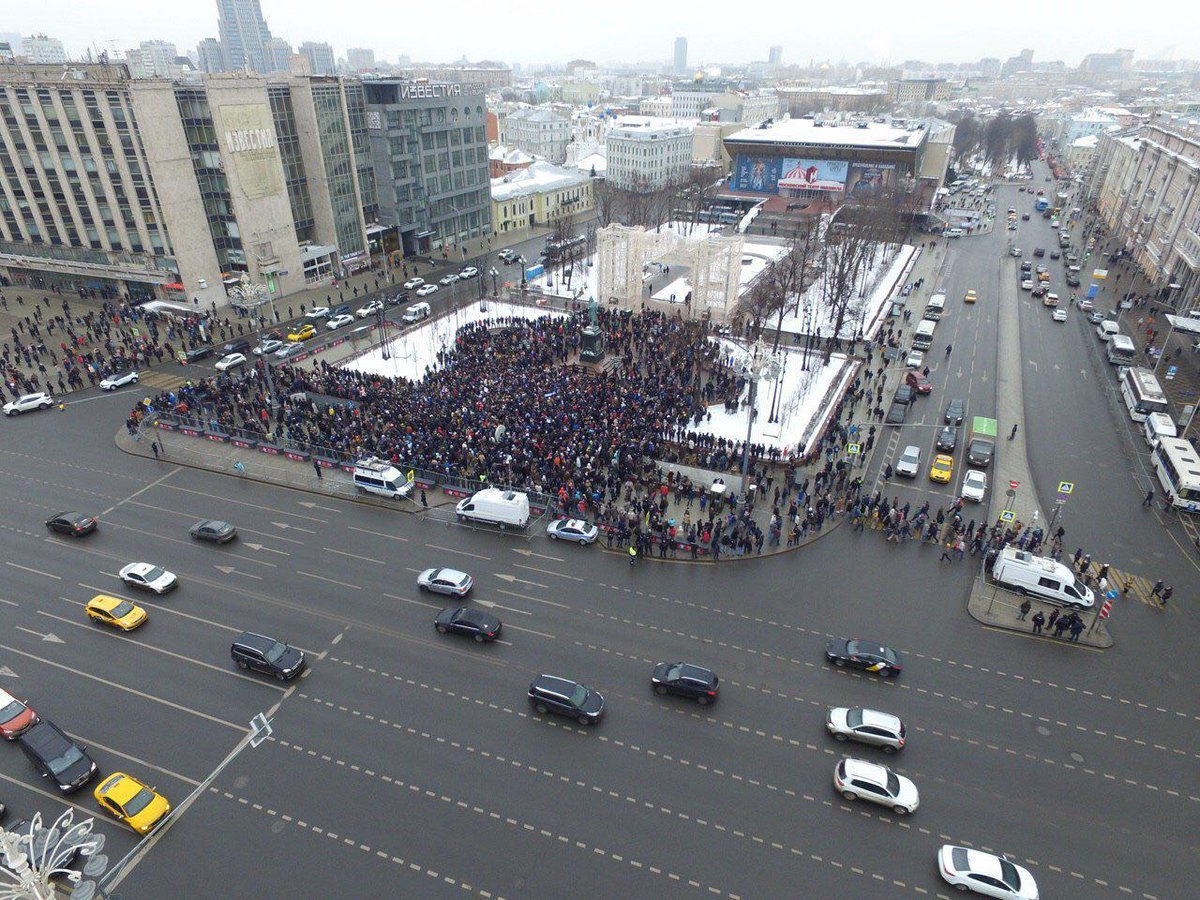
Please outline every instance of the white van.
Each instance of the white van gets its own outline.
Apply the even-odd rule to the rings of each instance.
[[[1145,441],[1153,449],[1163,437],[1173,438],[1178,436],[1176,425],[1168,413],[1161,412],[1153,412],[1147,414],[1145,422],[1143,424]]]
[[[1096,332],[1098,337],[1104,342],[1108,342],[1112,336],[1119,333],[1119,326],[1115,321],[1105,320],[1096,325]]]
[[[412,493],[414,485],[396,467],[385,461],[374,457],[356,460],[353,475],[353,481],[359,492],[374,494],[392,499],[406,498]]]
[[[908,445],[904,450],[900,456],[895,466],[894,470],[897,475],[902,475],[915,478],[918,474],[920,467],[921,452],[919,447],[915,445]]]
[[[950,238],[961,238],[965,233],[963,229],[955,227],[947,229],[944,233],[945,237]]]
[[[924,312],[924,318],[935,321],[939,321],[942,317],[944,313],[946,302],[946,295],[940,292],[934,294],[930,297]]]
[[[1050,558],[1035,556],[1031,553],[1014,547],[1008,547],[1001,551],[994,564],[993,577],[995,581],[1010,588],[1023,595],[1028,594],[1054,604],[1081,609],[1090,609],[1094,605],[1095,597],[1091,589],[1076,579],[1070,568]]]
[[[507,491],[494,488],[488,488],[476,492],[471,496],[460,501],[455,508],[459,521],[473,520],[498,525],[502,530],[510,525],[523,529],[527,526],[531,514],[527,495],[521,492]]]
[[[403,321],[409,323],[413,323],[429,316],[431,312],[431,308],[429,302],[418,302],[407,307],[402,316]]]
[[[929,350],[932,346],[934,333],[936,326],[936,322],[929,319],[922,319],[917,325],[913,337],[913,348],[924,351]]]

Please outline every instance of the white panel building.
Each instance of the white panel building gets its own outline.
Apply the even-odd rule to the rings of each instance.
[[[626,190],[659,188],[672,181],[680,181],[686,174],[692,161],[693,123],[648,117],[629,116],[622,119],[621,124],[609,130],[606,139],[607,180],[617,186]]]

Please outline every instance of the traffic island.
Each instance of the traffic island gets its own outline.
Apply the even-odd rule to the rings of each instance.
[[[1047,623],[1056,611],[1055,624],[1072,612],[1061,607],[1008,590],[982,572],[974,580],[967,607],[968,613],[977,621],[989,627],[1021,633],[1050,642],[1089,647],[1095,649],[1109,649],[1115,644],[1107,628],[1106,617],[1106,604],[1109,598],[1099,597],[1096,608],[1078,612],[1084,627],[1077,640],[1071,640],[1071,631],[1065,630],[1056,638],[1054,628]],[[1036,629],[1035,617],[1040,613],[1044,621],[1040,634]],[[1021,605],[1028,600],[1031,607],[1022,619]]]

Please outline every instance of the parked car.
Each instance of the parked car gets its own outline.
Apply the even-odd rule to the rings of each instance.
[[[903,424],[908,414],[909,404],[898,401],[893,401],[890,405],[885,418],[885,424],[892,425],[899,425]]]
[[[552,540],[563,540],[572,541],[582,544],[591,544],[598,538],[599,528],[594,524],[581,519],[574,519],[560,518],[549,523],[546,530],[547,536]]]
[[[3,410],[4,414],[10,417],[34,410],[44,410],[50,408],[53,404],[53,397],[47,392],[34,392],[22,395],[4,405]]]
[[[403,287],[407,290],[412,290],[421,287],[426,284],[425,279],[418,277],[414,277],[403,283]]]
[[[908,355],[905,362],[906,367],[920,369],[924,364],[924,360],[925,356],[924,351],[917,349],[912,349]]]
[[[18,699],[0,688],[0,734],[7,740],[15,740],[39,722],[41,718],[23,701]]]
[[[326,318],[330,312],[330,307],[324,306],[314,306],[305,314],[304,318],[308,320],[313,321]]]
[[[62,794],[69,794],[84,786],[97,772],[97,766],[86,753],[86,748],[78,744],[52,722],[48,720],[43,720],[18,738],[19,744],[29,760],[42,776],[48,778]]]
[[[360,307],[355,314],[357,318],[366,318],[377,313],[380,310],[384,309],[384,301],[376,299],[369,302]]]
[[[120,387],[130,384],[137,384],[139,380],[139,374],[134,368],[123,372],[119,372],[111,374],[104,378],[100,383],[101,390],[112,391]]]
[[[469,279],[477,277],[479,274],[479,270],[475,267],[470,266],[466,267],[457,274],[460,279]]]

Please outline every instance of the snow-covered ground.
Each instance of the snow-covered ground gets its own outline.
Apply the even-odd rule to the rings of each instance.
[[[342,367],[366,373],[403,378],[416,381],[424,377],[428,370],[436,367],[438,351],[452,347],[458,329],[469,323],[480,321],[497,321],[504,318],[518,317],[531,320],[547,315],[562,317],[565,313],[524,305],[488,300],[485,308],[478,302],[457,311],[449,316],[430,320],[425,324],[393,340],[386,347],[388,358],[384,359],[384,349],[380,348],[345,362]]]
[[[815,441],[818,429],[812,426],[815,419],[824,418],[822,402],[835,382],[839,383],[838,397],[854,370],[845,355],[833,353],[828,365],[822,365],[823,354],[809,351],[807,372],[803,367],[804,350],[780,347],[782,366],[779,378],[763,378],[756,387],[755,406],[757,413],[751,433],[750,442],[791,451],[807,452]],[[734,441],[745,441],[749,410],[743,406],[749,392],[747,385],[736,413],[727,413],[722,403],[711,406],[705,420],[688,430],[695,433],[706,433]],[[738,344],[723,338],[719,342],[725,354],[725,361],[736,369],[745,365],[747,354]],[[768,421],[778,385],[780,390],[777,404],[778,422]]]

